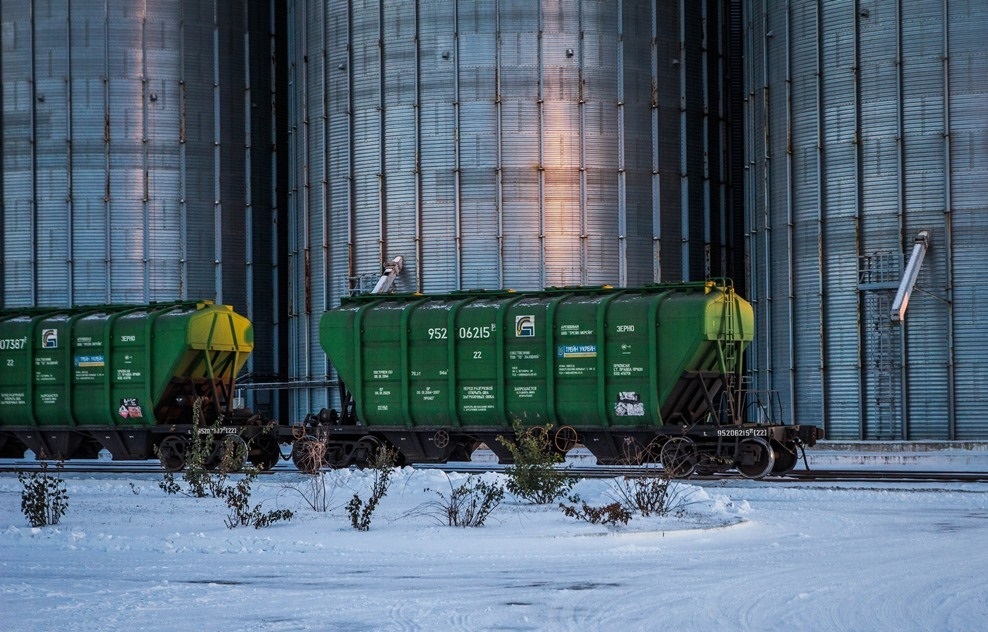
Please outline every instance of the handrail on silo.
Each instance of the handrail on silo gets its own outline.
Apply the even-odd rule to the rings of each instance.
[[[905,269],[890,311],[891,321],[896,322],[904,321],[909,299],[915,284],[927,250],[930,244],[930,231],[925,229],[920,231],[914,239],[912,252]]]

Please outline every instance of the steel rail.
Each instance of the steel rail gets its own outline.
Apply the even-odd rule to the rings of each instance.
[[[753,481],[767,484],[776,483],[860,482],[913,483],[917,482],[940,483],[947,482],[988,483],[988,471],[920,471],[919,470],[894,469],[825,469],[815,470],[797,469],[782,475],[772,475]],[[156,460],[115,462],[86,460],[57,464],[48,463],[44,465],[50,473],[95,474],[157,474],[165,472]],[[576,478],[594,479],[624,477],[639,478],[664,476],[660,466],[646,465],[577,465],[567,462],[558,468]],[[414,469],[437,470],[449,473],[467,473],[504,472],[506,465],[492,462],[453,462],[442,464],[415,464]],[[25,473],[42,471],[42,462],[19,459],[0,459],[0,473]],[[695,475],[683,480],[689,482],[732,481],[749,480],[734,471],[707,475]],[[272,469],[261,474],[293,473],[298,471],[290,461],[283,461]]]

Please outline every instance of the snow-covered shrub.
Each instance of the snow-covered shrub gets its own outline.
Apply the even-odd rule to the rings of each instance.
[[[592,524],[613,525],[622,524],[626,525],[632,517],[631,513],[619,502],[598,506],[592,506],[581,499],[577,494],[568,498],[571,505],[560,503],[559,507],[567,517],[571,517],[588,522]]]
[[[251,488],[260,470],[254,467],[245,467],[247,456],[247,446],[238,435],[228,435],[217,445],[214,440],[216,430],[222,423],[221,415],[211,427],[200,431],[202,398],[197,398],[193,405],[193,419],[191,440],[186,448],[183,475],[186,487],[177,482],[172,472],[166,472],[159,486],[166,494],[180,494],[195,498],[213,497],[223,499],[231,513],[225,518],[225,525],[230,529],[240,526],[266,527],[276,522],[291,520],[294,516],[293,511],[285,509],[262,512],[260,503],[254,506],[250,504]],[[242,470],[243,476],[234,483],[230,483],[230,474]]]
[[[284,489],[292,491],[300,495],[305,502],[313,511],[322,513],[328,511],[331,492],[327,482],[328,478],[326,474],[322,472],[318,472],[310,476],[307,476],[303,481],[290,483],[283,485]]]
[[[393,451],[380,447],[372,463],[374,478],[370,497],[365,502],[356,492],[346,506],[353,528],[360,531],[369,531],[373,514],[379,502],[387,493],[390,484],[390,480],[395,468],[397,454]]]
[[[223,418],[221,414],[208,428],[201,428],[202,414],[202,402],[205,398],[200,397],[193,402],[193,419],[191,439],[185,451],[185,461],[182,476],[187,485],[187,491],[176,482],[172,472],[166,472],[159,486],[165,492],[171,494],[179,493],[200,498],[209,497],[220,498],[227,489],[227,478],[230,473],[238,471],[244,466],[247,456],[247,446],[239,436],[232,435],[224,437],[218,447],[214,442],[215,432],[222,424]]]
[[[636,512],[643,517],[662,517],[670,514],[679,515],[683,513],[690,502],[691,488],[680,484],[674,480],[669,471],[644,464],[641,476],[632,477],[626,476],[617,479],[613,482],[611,492],[613,497],[632,513]]]
[[[68,505],[68,496],[64,481],[59,477],[49,473],[47,462],[40,461],[41,472],[19,473],[17,478],[23,486],[21,508],[32,527],[39,527],[58,524],[61,517],[66,513]]]
[[[468,527],[477,527],[482,526],[491,513],[499,506],[504,496],[504,486],[496,483],[489,483],[477,477],[469,476],[464,483],[455,488],[450,480],[450,492],[448,496],[443,492],[428,488],[424,491],[432,491],[440,498],[425,505],[424,513],[435,517],[449,526]]]
[[[250,504],[251,487],[257,476],[257,470],[251,467],[235,485],[223,487],[219,494],[223,497],[230,512],[225,521],[226,526],[231,529],[240,526],[252,526],[256,529],[271,526],[274,522],[291,520],[295,513],[287,509],[282,509],[263,512],[260,503],[254,506]]]
[[[548,439],[552,426],[524,428],[519,422],[514,422],[515,435],[513,440],[500,436],[496,439],[512,454],[513,462],[505,468],[504,473],[508,477],[507,488],[509,492],[533,504],[548,504],[567,494],[576,483],[576,479],[557,467],[563,460],[563,456],[553,450]]]

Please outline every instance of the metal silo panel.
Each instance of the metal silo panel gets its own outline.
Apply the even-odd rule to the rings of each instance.
[[[532,289],[551,284],[646,282],[656,279],[652,248],[661,227],[674,226],[684,205],[703,222],[710,221],[696,186],[693,200],[682,199],[678,185],[684,168],[703,182],[704,150],[693,148],[688,166],[680,166],[681,147],[693,130],[680,129],[680,97],[687,83],[700,83],[702,53],[696,44],[689,72],[683,75],[668,62],[680,53],[677,33],[669,59],[653,60],[651,4],[635,0],[616,3],[576,0],[548,3],[511,0],[454,3],[424,0],[413,2],[291,3],[292,78],[291,137],[293,223],[316,224],[307,217],[326,214],[330,277],[378,273],[381,257],[404,255],[406,266],[398,282],[402,290],[443,291],[475,286]],[[667,119],[675,127],[655,126],[652,107],[653,74],[670,83]],[[676,186],[668,188],[672,221],[660,220],[654,162]],[[719,108],[715,98],[703,103],[692,88],[693,129],[706,120],[700,110]],[[678,33],[681,10],[698,33],[700,11],[674,7],[670,30]],[[308,354],[314,330],[300,323],[295,331]],[[306,284],[305,267],[293,262],[294,287]],[[679,230],[663,235],[671,250],[680,246]],[[664,159],[653,161],[657,140],[661,139]],[[309,267],[321,256],[309,243]],[[333,284],[329,303],[347,289]],[[298,371],[317,364],[300,357]],[[295,260],[302,256],[299,243],[293,250]],[[311,195],[321,185],[325,195]]]
[[[985,376],[988,371],[988,352],[984,336],[988,323],[984,308],[986,295],[981,268],[988,236],[988,125],[988,84],[984,69],[988,56],[985,39],[988,34],[988,8],[981,3],[957,3],[951,4],[948,17],[949,54],[945,82],[948,91],[945,100],[949,113],[949,176],[948,209],[951,213],[952,229],[952,272],[954,329],[956,420],[956,439],[982,439],[988,436],[988,422],[984,414],[987,395]]]
[[[3,262],[4,266],[2,300],[5,306],[31,305],[35,302],[34,237],[34,187],[32,121],[35,96],[32,88],[31,25],[30,14],[31,6],[26,3],[5,3],[0,10],[3,20],[0,24],[3,41],[0,50],[0,77],[3,83],[2,138],[2,170],[4,203],[3,248]]]
[[[498,222],[498,215],[494,206],[496,186],[494,169],[473,168],[463,173],[461,183],[464,191],[469,193],[462,196],[463,250],[463,286],[469,288],[491,289],[500,287],[500,251],[496,237],[499,231]]]
[[[46,19],[34,22],[33,45],[36,52],[34,63],[35,103],[34,107],[35,125],[34,159],[35,179],[35,252],[36,288],[38,304],[59,304],[68,294],[68,256],[69,233],[66,229],[69,220],[67,167],[69,162],[67,115],[69,105],[65,79],[68,73],[68,54],[65,35],[65,8],[37,6],[35,7]]]
[[[271,275],[254,260],[251,273],[244,255],[248,212],[270,223],[270,208],[247,202],[247,154],[251,145],[245,111],[254,88],[246,78],[246,37],[262,32],[265,45],[270,46],[269,7],[249,16],[244,2],[123,2],[84,3],[0,1],[3,28],[0,78],[3,90],[3,181],[4,283],[0,303],[9,306],[86,304],[203,298],[223,300],[245,309],[248,274]],[[256,119],[252,128],[270,143],[270,83],[265,84]],[[19,208],[32,228],[23,235],[12,213]],[[9,151],[21,152],[26,170],[19,173]],[[11,287],[11,272],[17,272],[17,287]],[[30,142],[22,148],[15,147],[19,138]],[[271,199],[264,192],[252,199]],[[10,235],[25,239],[15,244]]]
[[[500,86],[502,97],[506,99],[534,99],[538,89],[538,39],[534,33],[502,33],[501,42],[501,53]]]
[[[521,262],[517,265],[505,266],[504,286],[508,288],[524,289],[541,287],[543,283],[543,265],[539,258],[542,251],[541,230],[541,218],[539,212],[539,177],[537,157],[527,166],[516,158],[509,158],[507,141],[514,135],[507,132],[504,138],[505,163],[513,166],[504,168],[503,212],[504,216],[504,259],[509,262]]]
[[[785,339],[778,352],[786,354],[775,367],[782,371],[792,366],[792,381],[782,391],[786,412],[792,419],[810,423],[821,423],[826,419],[823,384],[825,363],[823,342],[820,332],[824,330],[824,308],[821,292],[823,265],[818,253],[822,243],[821,225],[818,221],[821,213],[822,171],[818,141],[820,114],[816,108],[805,104],[816,104],[818,85],[817,64],[818,55],[817,16],[814,4],[806,3],[792,7],[789,45],[791,52],[792,102],[803,107],[791,107],[788,113],[792,126],[793,157],[791,183],[783,165],[779,165],[778,178],[786,184],[787,190],[781,197],[773,198],[773,202],[792,207],[786,213],[793,217],[791,261],[794,269],[783,274],[777,282],[778,287],[790,279],[797,280],[794,299],[787,297],[773,329],[786,331]],[[784,259],[786,250],[776,251],[776,257]],[[782,28],[777,16],[772,28]],[[777,134],[779,121],[772,128]]]
[[[982,258],[986,191],[985,73],[974,70],[983,64],[987,6],[941,0],[864,5],[850,1],[780,5],[746,2],[751,102],[747,120],[756,194],[749,197],[754,303],[772,317],[759,316],[757,335],[791,351],[758,355],[759,383],[779,388],[797,416],[819,402],[832,438],[975,438],[988,436],[981,414],[980,376],[988,359],[978,336],[986,324],[978,316],[978,258]],[[873,282],[881,273],[896,275],[920,228],[932,230],[932,241],[903,325],[890,326],[876,305],[895,288]],[[786,66],[780,71],[775,52],[786,50]],[[790,295],[791,308],[776,307]],[[777,60],[763,65],[765,55]]]

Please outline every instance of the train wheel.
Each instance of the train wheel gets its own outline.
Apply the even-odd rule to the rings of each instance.
[[[740,441],[737,469],[744,477],[752,479],[760,479],[772,472],[776,459],[775,452],[767,441],[760,437],[752,437]]]
[[[207,442],[206,447],[209,451],[205,456],[203,465],[207,471],[214,471],[219,469],[221,463],[224,450],[224,446],[223,439],[215,436],[211,438],[206,437],[203,442]]]
[[[339,469],[348,467],[352,464],[354,451],[352,443],[332,443],[326,448],[325,461],[327,466],[335,469]]]
[[[358,468],[363,469],[367,467],[372,467],[374,463],[379,451],[383,446],[382,442],[375,437],[371,436],[365,436],[358,441],[353,453],[353,461]]]
[[[433,442],[436,447],[440,449],[444,449],[448,446],[450,442],[450,438],[449,433],[445,430],[441,429],[437,430],[433,437]]]
[[[240,471],[247,462],[248,448],[246,443],[241,436],[234,434],[224,436],[220,443],[220,458],[217,468],[220,472],[226,474]]]
[[[775,463],[771,471],[772,474],[781,475],[788,473],[795,467],[798,462],[798,454],[795,444],[784,444],[772,440],[771,445],[775,454]]]
[[[325,445],[313,436],[307,435],[294,442],[292,448],[292,460],[299,471],[310,474],[314,474],[318,473],[324,464],[325,452]]]
[[[660,451],[660,460],[664,470],[672,478],[685,478],[690,476],[695,470],[698,460],[697,450],[693,441],[685,437],[676,437],[670,439],[663,444]]]
[[[169,472],[176,472],[181,470],[185,466],[186,460],[186,452],[187,444],[185,438],[175,435],[166,436],[161,442],[158,447],[158,451],[159,459],[163,468]]]
[[[564,454],[576,446],[579,440],[577,431],[571,426],[565,425],[556,430],[554,437],[554,445],[557,451]]]
[[[250,462],[258,469],[264,471],[272,469],[279,461],[281,457],[280,447],[276,438],[269,434],[262,434],[254,437],[251,441],[251,449],[249,455]]]

